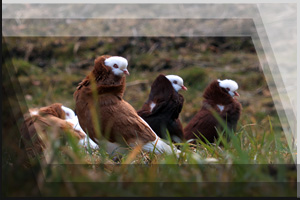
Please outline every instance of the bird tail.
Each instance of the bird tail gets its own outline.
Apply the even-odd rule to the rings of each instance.
[[[157,135],[145,120],[141,117],[140,118],[151,130],[154,134],[155,134],[156,138],[154,141],[146,143],[142,148],[144,150],[150,152],[154,152],[156,154],[161,154],[165,152],[165,153],[169,154],[175,153],[178,158],[181,151],[179,150],[175,147],[171,148],[171,146],[166,143],[159,137]]]
[[[178,158],[180,156],[178,155],[182,152],[175,147],[172,147],[166,143],[160,138],[157,135],[157,138],[153,141],[146,144],[141,148],[144,150],[150,152],[154,152],[156,154],[160,154],[164,153],[169,154],[173,154],[173,152],[175,153]]]

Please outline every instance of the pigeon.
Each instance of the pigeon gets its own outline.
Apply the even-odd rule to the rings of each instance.
[[[218,80],[213,81],[205,90],[203,96],[204,99],[202,107],[199,112],[195,115],[184,129],[184,138],[187,140],[192,140],[197,138],[198,137],[205,142],[213,143],[218,137],[218,134],[216,128],[221,129],[223,128],[219,122],[212,113],[214,112],[220,116],[225,123],[229,131],[235,131],[237,123],[240,117],[242,107],[236,98],[239,94],[237,93],[238,85],[235,81],[227,79],[223,80]],[[195,134],[198,136],[196,138]],[[206,140],[203,138],[205,136]],[[229,137],[226,138],[229,139]]]
[[[95,59],[93,69],[79,84],[74,94],[75,106],[75,113],[77,114],[80,125],[84,131],[88,134],[93,141],[99,144],[100,140],[104,139],[111,143],[129,147],[134,147],[138,145],[142,146],[143,150],[160,154],[165,152],[171,154],[174,150],[160,138],[156,134],[146,122],[139,116],[134,108],[122,98],[125,90],[126,79],[125,75],[130,75],[127,68],[128,62],[125,58],[118,56],[103,55]],[[177,153],[181,153],[175,149]]]
[[[160,74],[154,81],[152,85],[148,100],[144,104],[141,110],[138,111],[139,116],[141,116],[150,126],[158,136],[164,139],[168,139],[166,134],[169,133],[171,138],[173,142],[181,142],[183,139],[183,130],[182,125],[179,119],[179,115],[182,109],[183,105],[184,99],[182,95],[178,93],[180,89],[187,90],[183,83],[183,79],[181,77],[174,75],[166,75]]]
[[[75,138],[79,140],[85,138],[85,133],[81,131],[73,129],[73,124],[67,121],[68,113],[65,113],[62,108],[62,104],[58,103],[55,103],[48,106],[43,107],[39,108],[30,108],[28,113],[24,113],[24,120],[20,131],[22,140],[26,148],[28,153],[32,156],[40,154],[45,151],[45,149],[49,148],[50,142],[49,137],[54,141],[58,140],[60,138],[64,138],[65,134],[69,134]]]

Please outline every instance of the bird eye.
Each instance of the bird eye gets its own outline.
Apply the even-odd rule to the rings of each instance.
[[[230,91],[230,88],[227,87],[226,90],[229,91]]]
[[[113,65],[114,68],[118,68],[118,65],[116,64]]]
[[[177,83],[176,79],[175,81],[173,81],[174,84],[178,84]]]

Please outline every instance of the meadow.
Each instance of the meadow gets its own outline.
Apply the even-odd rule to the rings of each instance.
[[[112,37],[97,38],[93,37],[12,37],[2,39],[2,65],[4,96],[2,118],[13,119],[3,121],[2,134],[2,181],[4,196],[207,196],[296,196],[296,171],[293,159],[267,84],[254,47],[250,37],[122,37],[118,38]],[[215,79],[234,79],[239,85],[239,99],[243,108],[236,132],[232,135],[229,143],[222,137],[214,144],[206,144],[198,140],[196,146],[185,143],[177,144],[183,153],[178,158],[174,155],[157,155],[140,151],[139,147],[130,150],[119,159],[112,158],[103,150],[81,149],[72,138],[66,138],[67,146],[54,146],[49,153],[52,163],[47,163],[43,157],[28,158],[24,149],[20,149],[20,134],[18,130],[22,122],[22,115],[29,108],[46,106],[57,102],[74,109],[73,95],[78,83],[91,71],[95,57],[105,54],[123,56],[128,60],[128,69],[130,73],[126,80],[126,91],[124,97],[136,110],[140,109],[148,97],[152,83],[159,74],[173,74],[181,76],[188,91],[179,91],[186,98],[180,117],[184,128],[202,106],[202,94],[206,86]],[[221,141],[224,146],[218,146]]]

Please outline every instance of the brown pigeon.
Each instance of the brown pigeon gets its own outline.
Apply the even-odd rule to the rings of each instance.
[[[205,90],[203,96],[204,98],[202,107],[200,111],[195,115],[184,129],[184,136],[186,140],[194,139],[198,138],[193,134],[196,134],[201,140],[205,141],[201,135],[202,134],[211,144],[218,138],[218,134],[215,128],[222,128],[218,120],[213,116],[213,111],[222,118],[229,130],[235,130],[238,121],[240,117],[242,107],[235,97],[240,95],[235,91],[238,89],[238,85],[235,81],[226,79],[224,80],[214,80]]]
[[[149,151],[153,151],[156,153],[160,153],[164,152],[168,153],[172,153],[171,147],[160,139],[147,123],[140,117],[132,106],[123,99],[126,79],[124,75],[129,75],[127,68],[128,62],[124,57],[104,55],[95,59],[93,70],[82,80],[74,93],[74,98],[76,103],[75,110],[79,120],[80,125],[89,135],[91,139],[98,143],[100,139],[105,139],[112,143],[120,144],[123,146],[131,146],[142,145],[144,150]]]
[[[29,112],[24,115],[24,121],[20,130],[23,143],[25,144],[25,147],[30,156],[34,156],[44,152],[45,149],[49,147],[50,143],[49,137],[54,141],[60,138],[64,138],[64,134],[68,133],[79,140],[85,138],[85,133],[81,131],[76,130],[73,128],[74,124],[65,120],[69,118],[69,113],[66,113],[63,108],[62,104],[58,103],[55,103],[49,106],[39,108],[33,108],[29,109]]]

